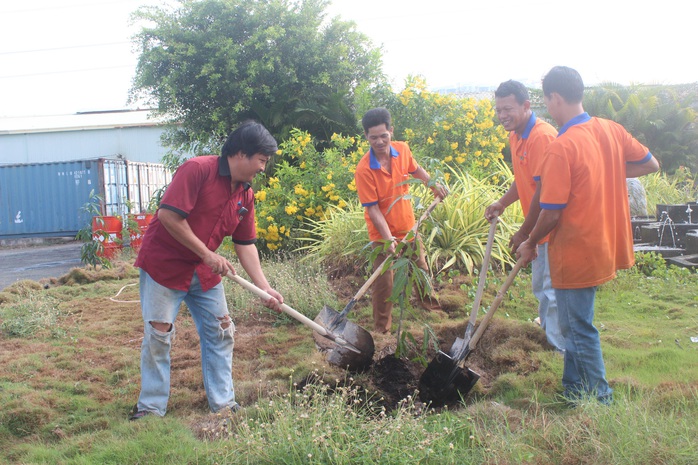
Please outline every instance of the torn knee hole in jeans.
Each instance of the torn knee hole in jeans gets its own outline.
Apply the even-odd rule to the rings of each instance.
[[[222,330],[228,330],[232,325],[232,321],[230,317],[230,315],[226,315],[222,317],[218,317],[219,323],[220,321],[220,326]]]
[[[153,321],[149,321],[149,323],[153,328],[157,330],[165,333],[170,332],[174,329],[172,324],[167,322]]]
[[[222,338],[228,338],[233,339],[234,328],[235,328],[231,318],[229,314],[222,317],[217,317],[220,324],[219,327],[219,336]]]

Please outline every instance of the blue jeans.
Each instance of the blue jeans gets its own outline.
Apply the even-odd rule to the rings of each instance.
[[[559,326],[558,317],[558,311],[555,292],[552,286],[548,256],[548,242],[537,246],[538,257],[532,262],[532,289],[533,293],[539,302],[538,313],[540,320],[541,327],[545,331],[548,342],[556,349],[563,353],[565,349],[565,341]]]
[[[141,390],[137,406],[138,411],[148,411],[160,416],[165,416],[170,392],[170,349],[176,333],[174,323],[182,301],[187,304],[199,335],[202,363],[203,382],[210,409],[215,412],[224,408],[236,406],[232,376],[232,361],[235,327],[229,315],[222,283],[205,292],[201,288],[198,277],[195,273],[188,291],[173,290],[156,283],[147,273],[140,270],[140,295],[142,312],[144,323],[144,337],[141,350]],[[171,324],[170,330],[166,332],[155,329],[150,322]]]
[[[606,404],[612,401],[612,391],[605,377],[605,368],[601,350],[599,333],[593,322],[596,287],[578,289],[555,289],[558,307],[560,328],[565,339],[566,345],[562,383],[564,388],[563,396],[572,400],[588,396],[594,396],[601,402]]]

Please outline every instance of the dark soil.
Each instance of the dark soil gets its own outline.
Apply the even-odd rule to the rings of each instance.
[[[388,408],[394,408],[398,406],[401,400],[405,399],[409,396],[413,396],[418,384],[419,374],[414,371],[416,367],[407,362],[392,355],[388,355],[374,363],[371,369],[370,374],[372,382],[385,399],[385,402]]]

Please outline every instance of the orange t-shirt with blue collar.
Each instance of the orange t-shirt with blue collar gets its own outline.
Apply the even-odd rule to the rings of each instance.
[[[575,289],[597,286],[614,278],[617,270],[630,268],[634,263],[633,244],[626,181],[626,163],[642,164],[651,160],[652,156],[648,149],[631,136],[623,127],[615,122],[590,116],[586,113],[582,113],[571,120],[562,127],[556,140],[548,146],[541,172],[541,209],[562,209],[558,223],[551,233],[549,245],[549,260],[553,287],[560,289]]]
[[[404,182],[417,170],[419,166],[414,159],[408,145],[404,142],[392,141],[390,150],[391,160],[391,173],[382,168],[371,149],[360,159],[355,172],[355,180],[357,192],[362,206],[369,207],[377,204],[387,223],[392,235],[401,240],[413,226],[415,221],[411,200],[405,198],[409,190],[409,184]],[[365,209],[364,214],[368,229],[370,241],[376,241],[383,239],[368,215],[369,210]]]
[[[550,124],[540,119],[532,112],[526,127],[521,135],[511,130],[509,137],[513,168],[517,190],[524,216],[528,215],[530,207],[536,188],[536,181],[540,179],[540,172],[546,148],[557,136],[557,130]],[[548,241],[548,235],[538,243],[542,244]]]

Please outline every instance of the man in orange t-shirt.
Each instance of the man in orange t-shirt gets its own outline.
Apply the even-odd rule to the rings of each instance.
[[[485,209],[485,217],[490,221],[502,214],[505,209],[517,200],[521,202],[525,220],[519,229],[510,239],[510,245],[514,252],[523,241],[527,239],[539,215],[540,169],[546,148],[556,137],[557,131],[552,125],[538,118],[531,109],[528,91],[524,85],[517,81],[510,80],[500,84],[495,93],[495,110],[500,122],[508,132],[515,180],[505,194]],[[545,330],[548,342],[560,352],[564,352],[565,345],[563,337],[559,328],[555,292],[552,286],[548,256],[548,236],[537,245],[537,257],[532,263],[532,290],[539,302],[538,313],[541,327]]]
[[[634,263],[631,226],[627,196],[626,178],[638,177],[659,170],[659,164],[652,154],[620,125],[611,121],[590,117],[582,107],[584,86],[580,75],[572,68],[557,66],[544,77],[542,85],[545,103],[549,113],[560,127],[557,139],[548,146],[541,170],[540,215],[528,239],[518,247],[517,256],[529,261],[535,258],[537,242],[550,233],[549,257],[553,286],[556,293],[560,326],[566,345],[562,383],[564,388],[563,396],[571,402],[591,396],[606,404],[612,402],[612,391],[606,379],[598,329],[593,325],[595,295],[597,286],[614,278],[616,270],[631,267]]]
[[[411,176],[429,185],[430,175],[416,163],[407,144],[403,142],[392,141],[393,129],[390,112],[384,108],[375,108],[367,112],[361,121],[371,149],[358,162],[355,174],[356,189],[361,203],[365,208],[365,217],[370,239],[376,247],[389,242],[386,253],[391,254],[395,252],[397,244],[408,233],[415,223],[411,201],[405,197],[409,189],[408,184],[403,183]],[[380,275],[375,281],[372,287],[372,299],[374,322],[374,327],[377,332],[386,333],[390,331],[392,322],[392,302],[388,301],[393,289],[393,271],[389,270]],[[419,295],[420,302],[426,309],[437,309],[441,307],[431,297]],[[415,262],[419,267],[428,272],[424,253],[421,246]],[[437,183],[430,187],[435,196],[443,198],[447,195],[446,189]],[[387,254],[379,254],[374,261],[374,272],[386,258]]]

